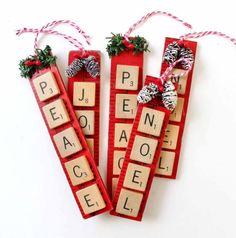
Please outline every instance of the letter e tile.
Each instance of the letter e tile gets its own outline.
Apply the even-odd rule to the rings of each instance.
[[[92,185],[83,189],[79,190],[76,194],[83,210],[86,215],[97,211],[102,209],[106,206],[101,194],[96,184]]]
[[[50,129],[52,129],[64,124],[71,120],[70,119],[65,106],[62,99],[58,99],[48,104],[42,108]]]
[[[126,175],[124,181],[124,185],[125,187],[141,191],[144,191],[146,187],[149,176],[150,170],[150,168],[132,163],[129,163],[128,166],[126,173]]]

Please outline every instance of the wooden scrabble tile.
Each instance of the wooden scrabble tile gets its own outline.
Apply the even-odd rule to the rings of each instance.
[[[143,195],[139,193],[127,190],[128,189],[121,189],[121,190],[116,208],[116,212],[120,214],[129,215],[127,216],[137,217],[140,207],[143,197]]]
[[[161,151],[161,154],[159,162],[156,169],[156,173],[159,175],[164,175],[168,176],[172,175],[173,168],[175,156],[175,153],[173,152],[165,151]]]
[[[115,147],[126,148],[127,146],[130,135],[132,128],[132,124],[120,123],[115,123],[115,140],[114,145],[115,143]]]
[[[96,84],[92,82],[76,82],[74,83],[73,100],[73,105],[76,106],[95,106],[95,100]]]
[[[92,155],[93,157],[94,155],[94,139],[92,138],[86,138],[87,143],[90,151]]]
[[[156,136],[159,136],[161,131],[162,126],[165,114],[164,112],[156,110],[150,108],[144,107],[142,111],[140,121],[138,127],[138,131],[148,134]]]
[[[70,121],[69,114],[68,116],[67,110],[64,104],[62,99],[58,99],[48,104],[42,108],[43,111],[50,129],[52,129],[64,124]]]
[[[73,186],[78,185],[84,183],[93,179],[94,177],[88,162],[85,156],[81,156],[81,157],[74,159],[65,163],[65,166]]]
[[[75,112],[78,119],[80,125],[85,136],[86,135],[94,135],[94,125],[95,121],[94,116],[95,114],[93,110],[76,110]]]
[[[123,165],[124,160],[125,156],[125,151],[119,151],[115,150],[114,152],[113,163],[113,174],[115,175],[119,175],[122,167]]]
[[[143,162],[144,163],[151,164],[153,160],[158,142],[158,141],[154,139],[136,135],[134,141],[130,156],[130,159],[137,161]]]
[[[44,101],[57,95],[60,94],[60,91],[58,87],[57,83],[53,74],[51,71],[48,71],[48,72],[34,79],[33,80],[33,84],[40,101]]]
[[[117,188],[118,182],[119,179],[117,178],[112,178],[112,199],[114,196],[114,194]]]
[[[128,166],[125,177],[124,182],[124,187],[125,187],[141,191],[144,191],[146,187],[149,176],[150,170],[150,168],[132,163],[129,163]]]
[[[162,148],[169,149],[176,149],[177,142],[179,130],[179,126],[168,124],[167,127],[164,140],[163,143]]]
[[[135,94],[116,94],[116,103],[115,117],[118,118],[135,118],[137,107],[137,95]]]
[[[138,66],[122,65],[117,65],[116,74],[116,89],[133,90],[137,90],[138,86],[139,68]]]
[[[179,122],[181,121],[183,109],[184,103],[184,98],[182,98],[178,97],[177,105],[175,109],[174,109],[170,115],[170,121],[174,121]]]
[[[77,152],[83,149],[78,138],[75,132],[74,128],[70,127],[70,128],[64,130],[60,132],[53,136],[53,138],[57,147],[58,150],[62,158],[64,158]]]
[[[188,75],[189,74],[185,74],[184,76],[179,77],[178,82],[178,91],[177,89],[178,94],[185,94],[187,81]],[[173,69],[172,74],[177,75],[182,74],[186,72],[186,70],[178,69]]]
[[[89,214],[102,209],[106,206],[101,194],[96,184],[90,186],[80,190],[77,192],[76,193],[77,196],[81,206],[85,214]]]

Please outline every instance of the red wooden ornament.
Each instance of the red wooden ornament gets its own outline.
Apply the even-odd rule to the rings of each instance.
[[[85,137],[87,141],[90,146],[90,150],[92,154],[97,165],[99,165],[99,148],[100,142],[99,138],[100,134],[100,86],[101,80],[99,75],[94,79],[83,67],[76,75],[68,79],[68,95],[75,111],[81,127],[82,127]],[[76,59],[89,56],[94,56],[100,67],[101,61],[100,51],[71,51],[69,54],[69,65]],[[73,99],[77,96],[75,95],[81,96],[81,105]],[[89,97],[94,102],[90,103],[86,103],[86,97]]]
[[[118,179],[121,169],[124,158],[125,153],[129,138],[129,134],[135,117],[137,106],[137,102],[136,98],[138,94],[142,87],[143,71],[143,52],[136,54],[133,53],[133,51],[122,51],[119,55],[111,57],[110,90],[110,106],[109,123],[108,146],[107,178],[107,183],[108,191],[111,197],[116,187],[116,183]]]
[[[193,74],[194,62],[192,68],[187,75],[183,76],[178,79],[178,101],[176,109],[170,114],[170,119],[162,148],[161,155],[158,165],[156,169],[156,176],[166,178],[175,179],[177,175],[178,166],[180,155],[182,138],[187,114],[187,111]],[[166,38],[164,49],[164,53],[168,45],[174,42],[181,42],[183,47],[192,49],[193,54],[195,60],[197,46],[197,42],[190,41],[186,40],[180,41],[180,39],[170,38]],[[179,74],[187,71],[182,68],[181,64],[177,64],[173,70],[173,74]],[[164,60],[161,66],[161,75],[169,66]]]
[[[156,97],[146,104],[140,103],[138,105],[137,113],[134,121],[130,137],[126,151],[123,165],[113,200],[114,210],[112,210],[110,214],[122,217],[138,221],[141,221],[146,204],[158,161],[160,156],[162,144],[164,139],[165,131],[169,120],[170,112],[163,106],[160,98]],[[152,82],[156,84],[159,79],[147,75],[145,82],[145,86]]]
[[[65,88],[63,81],[56,65],[51,66],[51,68],[45,69],[38,72],[29,80],[39,106],[41,112],[47,126],[48,131],[70,186],[75,199],[80,209],[83,218],[89,218],[99,214],[103,213],[112,209],[112,205],[109,197],[103,182],[93,158],[89,150],[89,148],[70,101]]]

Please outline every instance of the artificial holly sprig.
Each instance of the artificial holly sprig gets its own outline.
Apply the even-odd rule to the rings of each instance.
[[[47,45],[44,50],[38,49],[36,49],[36,54],[34,55],[29,56],[25,59],[21,60],[19,64],[20,68],[19,68],[21,72],[21,76],[25,78],[31,78],[34,74],[36,72],[43,69],[48,68],[53,64],[55,64],[56,60],[56,57],[51,55],[51,50],[50,46]]]
[[[110,57],[111,56],[118,55],[122,52],[126,50],[133,50],[133,54],[137,54],[144,51],[149,51],[148,46],[149,46],[145,38],[138,36],[134,37],[130,37],[127,41],[121,34],[116,34],[116,35],[112,33],[113,36],[112,37],[108,37],[109,40],[106,49]]]

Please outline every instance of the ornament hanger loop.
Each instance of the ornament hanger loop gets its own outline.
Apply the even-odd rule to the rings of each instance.
[[[201,32],[192,32],[191,34],[191,32],[184,35],[180,36],[180,39],[195,38],[199,38],[210,35],[214,35],[220,37],[221,37],[228,40],[234,44],[235,46],[236,44],[236,39],[229,36],[221,32],[217,31],[203,31]]]
[[[132,32],[139,26],[146,22],[147,20],[153,16],[158,15],[163,15],[171,18],[172,19],[177,21],[181,23],[188,28],[192,29],[192,26],[188,23],[180,19],[176,16],[170,13],[163,11],[154,11],[149,13],[144,16],[130,27],[128,31],[125,33],[124,37],[127,41]]]
[[[16,35],[20,36],[22,34],[27,32],[30,33],[36,33],[36,35],[34,41],[34,50],[38,49],[38,37],[40,33],[50,34],[60,36],[67,40],[69,42],[73,45],[80,50],[84,51],[85,50],[83,44],[81,43],[76,39],[68,35],[61,33],[57,31],[52,30],[52,28],[60,24],[68,24],[76,29],[78,33],[79,33],[84,37],[87,44],[90,45],[90,36],[89,36],[75,23],[69,20],[57,20],[59,21],[55,21],[48,23],[40,29],[28,28],[26,28],[20,29],[16,31]]]

